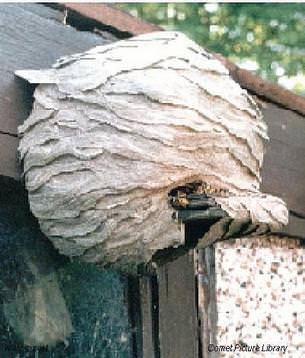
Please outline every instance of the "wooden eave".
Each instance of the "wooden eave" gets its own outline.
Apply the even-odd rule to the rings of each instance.
[[[102,4],[74,3],[66,3],[64,5],[65,9],[74,11],[78,13],[82,16],[98,22],[116,29],[121,32],[126,32],[134,36],[145,33],[156,31],[160,31],[163,29],[158,26],[144,21],[129,14],[110,5]]]

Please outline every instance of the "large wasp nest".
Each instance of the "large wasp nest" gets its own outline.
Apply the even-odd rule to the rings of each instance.
[[[184,239],[172,218],[172,209],[168,203],[168,193],[177,186],[199,180],[226,191],[226,196],[215,196],[216,202],[233,218],[251,218],[253,222],[264,222],[276,228],[287,223],[287,210],[283,200],[260,192],[260,174],[267,131],[260,112],[252,98],[231,79],[226,68],[211,55],[181,33],[173,32],[154,32],[104,46],[98,46],[84,53],[62,58],[50,70],[32,71],[18,71],[17,75],[39,85],[35,91],[35,101],[31,115],[19,129],[21,138],[19,151],[24,164],[24,172],[31,210],[38,219],[42,230],[61,253],[91,262],[147,262],[157,250],[173,246],[183,245]]]

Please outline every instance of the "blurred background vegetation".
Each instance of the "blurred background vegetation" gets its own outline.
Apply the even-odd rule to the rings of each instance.
[[[305,95],[305,3],[226,3],[222,4],[212,3],[120,3],[115,6],[140,18],[158,25],[168,30],[180,30],[206,48],[222,54],[241,67],[255,72],[262,77],[268,80],[277,82],[301,95]]]

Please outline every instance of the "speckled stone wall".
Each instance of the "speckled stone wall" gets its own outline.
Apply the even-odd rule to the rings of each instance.
[[[304,250],[298,240],[274,237],[231,240],[215,244],[216,285],[216,295],[218,316],[217,329],[217,345],[233,345],[233,351],[236,344],[246,344],[250,346],[258,346],[258,352],[241,352],[238,347],[236,351],[219,352],[219,357],[264,357],[268,356],[298,358],[305,357],[305,275]],[[269,352],[270,346],[288,346],[285,352],[281,351]]]

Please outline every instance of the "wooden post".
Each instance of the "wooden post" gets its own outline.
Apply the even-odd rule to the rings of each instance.
[[[198,250],[197,255],[198,255],[197,264],[198,292],[198,315],[200,327],[201,358],[206,358],[213,357],[213,354],[208,351],[209,344],[216,344],[217,314],[216,300],[215,263],[215,255],[214,246],[212,245],[204,249]]]
[[[197,304],[197,293],[194,260],[194,251],[190,250],[181,256],[170,262],[163,262],[157,269],[157,275],[146,276],[139,278],[140,309],[138,306],[138,311],[141,315],[141,327],[137,327],[141,333],[141,337],[137,334],[134,336],[137,341],[138,352],[143,352],[139,356],[143,358],[198,358],[199,350]]]
[[[142,326],[142,358],[159,358],[160,356],[159,346],[158,329],[158,324],[159,320],[158,313],[158,293],[157,276],[145,276],[140,279],[140,290],[141,304]]]
[[[157,272],[154,285],[142,279],[141,302],[143,341],[143,358],[195,358],[202,357],[202,344],[206,350],[207,342],[215,342],[214,335],[216,322],[215,281],[214,252],[212,247],[197,251],[193,249],[196,245],[198,240],[208,231],[212,223],[219,219],[218,211],[217,216],[198,220],[191,215],[187,217],[188,221],[184,224],[185,240],[185,246],[181,248],[168,250],[167,254],[159,255]],[[203,292],[201,283],[206,280],[208,284]],[[201,330],[208,339],[200,336],[200,321],[202,326]],[[199,303],[202,311],[197,312]],[[207,298],[205,302],[203,296]]]
[[[159,333],[161,358],[198,358],[198,326],[196,302],[196,288],[194,266],[194,260],[193,249],[187,253],[174,261],[166,264],[158,268],[159,296]]]
[[[159,320],[158,311],[158,289],[157,278],[155,274],[150,274],[146,273],[137,277],[131,276],[128,277],[128,294],[127,298],[129,307],[129,313],[132,336],[132,354],[134,358],[160,358],[158,331],[159,331],[158,324]]]

